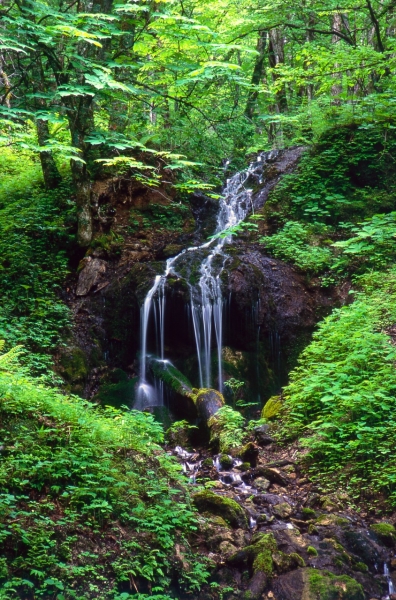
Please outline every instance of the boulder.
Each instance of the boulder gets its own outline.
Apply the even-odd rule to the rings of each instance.
[[[239,528],[248,528],[248,520],[245,510],[233,499],[216,494],[212,491],[204,490],[193,495],[193,501],[199,512],[208,512],[215,515],[218,515],[225,519],[232,527]]]
[[[207,423],[212,416],[225,404],[224,399],[222,394],[216,390],[212,389],[201,389],[196,391],[195,398],[195,403],[199,416]]]
[[[301,568],[282,575],[275,580],[273,586],[274,593],[277,600],[330,600],[334,599],[341,600],[364,600],[365,596],[362,585],[352,578],[346,575],[336,575],[328,571],[321,571],[310,568]]]

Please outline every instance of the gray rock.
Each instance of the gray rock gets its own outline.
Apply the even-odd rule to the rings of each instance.
[[[106,262],[98,258],[88,257],[84,259],[84,266],[79,275],[79,277],[76,292],[76,296],[83,296],[87,295],[96,284],[100,281],[101,277],[106,271]]]

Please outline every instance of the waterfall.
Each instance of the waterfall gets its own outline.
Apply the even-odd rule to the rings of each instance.
[[[157,302],[159,316],[156,320],[157,336],[160,341],[159,354],[164,361],[165,319],[165,287],[168,274],[180,276],[177,272],[177,264],[182,256],[190,255],[196,253],[201,262],[199,269],[199,280],[197,285],[189,284],[192,321],[198,361],[200,387],[212,387],[213,383],[211,361],[213,338],[215,339],[218,363],[218,389],[222,391],[222,347],[223,325],[223,300],[221,288],[221,277],[227,258],[223,247],[231,241],[231,236],[215,238],[201,245],[188,248],[166,262],[165,273],[156,276],[153,286],[148,292],[141,310],[141,356],[138,398],[138,407],[142,408],[147,402],[161,404],[163,401],[152,386],[147,383],[147,344],[148,326],[153,303]],[[255,161],[249,165],[248,169],[228,179],[222,193],[217,217],[216,234],[241,223],[253,208],[252,191],[247,186],[252,175],[262,171],[263,164],[276,156],[276,151],[260,154]],[[202,261],[201,253],[207,250],[207,254]]]

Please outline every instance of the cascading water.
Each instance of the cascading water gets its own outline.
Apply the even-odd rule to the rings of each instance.
[[[199,280],[197,286],[189,283],[192,320],[198,361],[200,386],[212,387],[211,357],[213,337],[213,329],[217,349],[218,369],[218,389],[222,391],[222,349],[223,327],[223,300],[221,288],[221,275],[224,269],[227,256],[224,251],[224,246],[231,241],[231,236],[221,236],[195,247],[187,248],[175,257],[167,260],[164,274],[156,276],[153,286],[148,292],[141,310],[141,358],[139,387],[136,408],[142,408],[152,405],[164,404],[162,394],[147,382],[147,348],[148,326],[153,303],[158,303],[155,310],[157,333],[157,337],[160,341],[159,354],[164,361],[165,319],[165,286],[168,275],[172,274],[178,276],[177,265],[182,257],[194,253],[201,262],[199,269]],[[249,212],[253,210],[252,190],[246,187],[251,177],[262,171],[263,163],[276,157],[276,151],[260,154],[246,171],[239,173],[228,179],[220,200],[215,234],[218,234],[242,222]],[[208,250],[207,255],[202,259],[202,252]]]

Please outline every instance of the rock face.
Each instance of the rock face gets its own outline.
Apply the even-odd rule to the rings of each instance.
[[[88,294],[94,286],[98,286],[99,282],[102,284],[100,289],[104,287],[105,280],[102,281],[102,277],[106,272],[106,262],[98,258],[92,258],[89,256],[84,259],[84,266],[80,272],[76,292],[76,296],[84,296]]]
[[[236,324],[246,322],[246,314],[255,310],[255,321],[261,332],[275,331],[284,338],[289,338],[301,331],[312,329],[318,320],[318,309],[324,311],[331,306],[332,301],[325,292],[321,291],[317,288],[310,289],[302,275],[298,274],[292,267],[283,262],[264,255],[260,249],[253,246],[249,247],[239,245],[235,250],[236,257],[230,265],[227,286],[228,293],[232,295],[231,305],[232,321]],[[239,333],[243,340],[243,331]]]

